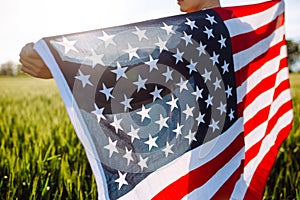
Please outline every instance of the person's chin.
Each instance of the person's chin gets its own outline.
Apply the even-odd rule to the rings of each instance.
[[[188,10],[183,7],[180,7],[180,11],[183,12],[188,12]]]

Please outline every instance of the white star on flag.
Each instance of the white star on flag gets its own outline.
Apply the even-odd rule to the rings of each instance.
[[[144,105],[142,105],[142,110],[136,113],[139,114],[141,117],[141,122],[143,122],[145,118],[147,118],[151,119],[151,116],[150,118],[149,113],[151,109],[151,107],[147,109],[146,109]]]
[[[155,61],[151,55],[149,55],[149,61],[145,62],[145,64],[149,65],[149,72],[150,72],[154,69],[158,70],[157,64],[158,60],[159,59],[155,59]]]
[[[186,44],[187,47],[188,45],[189,44],[193,44],[192,39],[192,35],[187,35],[185,31],[184,34],[184,36],[180,38],[184,40],[185,40]]]
[[[234,118],[234,110],[231,109],[231,110],[228,116],[229,116],[231,122]]]
[[[198,29],[199,28],[195,25],[195,21],[191,21],[190,19],[186,18],[187,22],[184,23],[189,26],[190,26],[191,30],[195,29],[194,28]]]
[[[168,128],[169,127],[167,123],[167,122],[169,118],[170,117],[163,118],[163,117],[160,113],[160,119],[158,121],[154,122],[159,125],[159,131],[161,131],[163,127],[164,127]]]
[[[206,73],[202,74],[203,75],[201,76],[206,79],[204,81],[206,84],[207,80],[211,80],[211,72],[212,74],[211,70],[209,73],[205,67],[205,72]]]
[[[109,138],[109,144],[103,147],[109,151],[109,155],[110,159],[112,155],[115,151],[115,153],[119,153],[116,144],[117,146],[117,141],[119,140],[115,140],[114,143],[109,136],[108,140]]]
[[[170,70],[170,67],[167,67],[167,71],[161,75],[165,76],[166,80],[165,79],[166,84],[169,80],[173,80],[172,74],[173,72],[173,70]]]
[[[136,29],[135,33],[134,31],[133,33],[138,36],[140,42],[143,38],[144,39],[148,40],[148,37],[145,35],[146,31],[147,30],[141,30],[137,27],[135,27]]]
[[[144,159],[140,154],[140,156],[139,163],[137,164],[141,167],[141,171],[145,170],[144,169],[144,168],[148,168],[147,162],[149,158],[148,157]]]
[[[189,144],[190,144],[194,141],[198,141],[197,140],[195,137],[197,132],[195,132],[197,131],[193,132],[190,130],[189,129],[189,134],[184,137],[189,140]]]
[[[202,54],[206,55],[206,50],[204,49],[208,46],[207,45],[203,45],[201,41],[200,42],[199,47],[197,49],[199,52],[199,56],[203,55]]]
[[[205,123],[204,119],[205,115],[205,112],[203,115],[200,111],[199,114],[199,115],[196,119],[198,123],[198,127],[200,124],[201,123]]]
[[[208,39],[210,39],[212,36],[214,39],[214,36],[212,32],[213,32],[213,29],[208,29],[205,25],[205,31],[202,31],[207,34]]]
[[[93,49],[92,51],[91,49],[92,55],[87,57],[88,60],[92,61],[92,68],[93,68],[98,64],[105,66],[103,65],[105,65],[102,59],[103,59],[104,55],[102,54],[99,55],[97,54],[96,53]]]
[[[154,44],[159,47],[160,51],[160,54],[163,50],[167,50],[168,52],[168,48],[166,47],[167,41],[162,41],[162,40],[159,36],[158,38],[158,42]]]
[[[127,78],[126,73],[125,73],[128,67],[123,67],[122,69],[122,67],[119,63],[118,61],[117,63],[117,69],[113,70],[111,70],[112,72],[116,74],[116,81],[117,81],[122,77]]]
[[[163,89],[158,89],[157,86],[156,84],[154,91],[150,93],[153,97],[153,103],[157,98],[162,99],[161,95],[159,94],[161,93]]]
[[[220,115],[223,115],[221,114],[226,113],[226,108],[227,104],[222,104],[224,103],[220,102],[220,106],[216,108],[219,110],[220,110]]]
[[[171,25],[168,26],[167,24],[163,22],[164,27],[162,27],[160,28],[166,31],[168,35],[172,34],[176,34],[174,30],[173,31],[173,26]]]
[[[176,84],[176,85],[180,87],[180,91],[181,93],[184,89],[187,90],[188,90],[187,86],[188,80],[184,81],[181,76],[180,81],[180,82]]]
[[[194,71],[197,72],[196,67],[196,65],[199,63],[195,62],[195,64],[191,58],[190,63],[190,64],[186,66],[189,70],[189,74],[190,74]]]
[[[102,119],[106,120],[105,116],[103,114],[104,108],[98,108],[98,107],[94,102],[94,106],[95,110],[91,112],[92,114],[96,115],[98,123],[99,123],[101,119]]]
[[[110,35],[106,34],[103,30],[102,32],[103,36],[97,38],[99,39],[103,41],[104,41],[105,45],[105,47],[108,47],[110,44],[116,46],[116,44],[113,39],[115,36],[116,35]]]
[[[122,174],[119,170],[118,172],[119,176],[119,178],[114,181],[118,183],[119,183],[118,189],[120,190],[123,185],[128,185],[128,182],[126,180],[127,173]]]
[[[172,100],[168,102],[165,102],[172,107],[169,109],[172,111],[175,109],[173,108],[178,108],[177,104],[178,98],[175,99],[173,95],[171,96]]]
[[[149,150],[150,152],[153,147],[158,147],[157,142],[156,144],[156,139],[157,141],[158,137],[154,137],[154,139],[150,133],[149,138],[146,142],[143,142],[149,146]]]
[[[135,129],[131,124],[131,131],[128,133],[126,134],[129,135],[131,138],[131,142],[135,141],[133,140],[136,139],[140,139],[139,135],[138,134],[138,133],[140,129],[140,128]]]
[[[203,88],[200,90],[198,86],[196,86],[196,91],[191,94],[195,95],[196,99],[196,102],[199,98],[203,98],[202,94],[203,90]]]
[[[184,53],[185,52],[180,52],[178,48],[177,49],[177,53],[172,56],[176,58],[176,65],[179,61],[183,62],[183,58],[182,57]]]
[[[218,88],[221,89],[221,85],[220,85],[222,81],[222,79],[218,79],[218,77],[216,77],[216,81],[212,84],[215,86],[215,92]]]
[[[213,66],[217,63],[219,63],[218,58],[219,58],[219,54],[216,54],[214,50],[213,52],[213,56],[209,58],[213,61]]]
[[[85,75],[81,72],[80,68],[78,71],[79,75],[75,76],[75,78],[81,81],[83,87],[84,89],[87,83],[89,85],[92,86],[94,85],[89,81],[90,75]]]
[[[223,74],[226,74],[224,73],[229,72],[228,66],[229,68],[229,62],[228,64],[225,60],[223,66],[220,67],[223,69]]]
[[[68,52],[72,50],[78,53],[80,52],[75,48],[74,44],[75,45],[77,41],[78,40],[69,40],[65,37],[63,35],[62,40],[64,41],[60,42],[54,42],[56,43],[63,46],[64,48],[64,54],[70,53]]]
[[[212,99],[213,101],[213,95],[212,97],[209,93],[207,100],[204,101],[207,103],[207,109],[210,105],[213,106]]]
[[[120,122],[121,124],[122,118],[118,119],[117,118],[115,115],[112,123],[109,124],[115,128],[115,132],[118,133],[119,130],[123,131],[123,127],[122,129]]]
[[[110,98],[114,98],[111,93],[111,92],[113,89],[113,87],[109,88],[108,89],[104,83],[102,83],[102,85],[103,89],[99,91],[102,93],[106,96],[106,98],[107,102]]]
[[[139,74],[138,77],[138,81],[132,83],[135,84],[137,87],[137,92],[141,91],[139,90],[142,89],[146,89],[146,88],[145,84],[148,79],[142,79],[142,78]]]
[[[214,133],[217,128],[219,131],[219,129],[218,125],[219,121],[215,121],[213,118],[212,121],[210,125],[208,126],[213,129],[213,131]]]
[[[217,23],[214,18],[214,16],[209,16],[211,15],[206,14],[207,18],[204,18],[209,21],[210,21],[210,22],[212,26],[215,22],[217,25]]]
[[[174,144],[170,145],[167,141],[166,143],[166,147],[161,151],[165,152],[165,157],[168,157],[170,155],[168,154],[173,154],[174,152],[172,150],[172,146],[173,148]]]
[[[127,147],[125,145],[125,149],[126,153],[122,156],[127,160],[127,165],[131,164],[130,163],[130,161],[134,161],[133,157],[132,156],[132,149],[129,151]]]
[[[183,125],[180,125],[178,122],[177,124],[177,128],[172,131],[176,133],[176,140],[180,134],[181,135],[182,135],[182,131]]]
[[[187,105],[186,103],[186,110],[183,111],[183,112],[186,116],[186,121],[189,117],[193,117],[193,111],[195,107],[189,107],[188,103]]]
[[[140,58],[138,54],[137,53],[138,48],[133,48],[128,42],[128,49],[124,50],[123,51],[129,54],[129,60],[132,60],[133,57]]]
[[[221,46],[220,47],[221,50],[224,46],[226,49],[226,46],[225,41],[226,43],[226,38],[224,38],[222,34],[220,35],[221,39],[217,41],[220,43]]]
[[[232,96],[232,88],[230,87],[229,86],[228,84],[227,89],[225,92],[227,94],[227,98],[230,98],[228,97]]]
[[[132,106],[130,104],[133,99],[134,98],[128,98],[124,93],[124,101],[120,102],[120,103],[124,105],[124,111],[125,113],[127,109],[132,109]]]

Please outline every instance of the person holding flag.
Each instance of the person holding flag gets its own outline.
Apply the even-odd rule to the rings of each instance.
[[[261,199],[267,179],[281,144],[288,135],[291,127],[293,116],[288,76],[284,20],[284,1],[275,0],[253,5],[221,8],[219,0],[177,0],[180,9],[184,14],[115,27],[43,38],[35,44],[31,43],[24,46],[20,53],[21,69],[32,76],[42,78],[54,78],[78,137],[83,144],[97,183],[99,199]]]

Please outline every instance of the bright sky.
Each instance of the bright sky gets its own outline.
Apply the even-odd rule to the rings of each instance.
[[[0,64],[9,60],[18,62],[20,49],[28,42],[34,42],[45,36],[50,36],[95,29],[141,21],[149,19],[158,18],[178,14],[180,14],[176,0],[86,0],[82,1],[74,0],[0,0]],[[300,4],[300,0],[286,0],[286,21],[287,39],[300,40],[300,16],[299,12]],[[221,0],[222,6],[227,6],[263,2],[263,0]]]

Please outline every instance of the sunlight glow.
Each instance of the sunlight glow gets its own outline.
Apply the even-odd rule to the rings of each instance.
[[[87,0],[83,1],[71,0],[25,0],[0,0],[0,64],[9,60],[18,61],[18,55],[22,47],[29,42],[35,42],[43,37],[77,32],[91,30],[136,22],[179,14],[180,12],[176,0],[120,0]],[[299,20],[298,11],[294,12],[299,4],[300,0],[286,0],[293,4],[298,4],[295,6],[287,6],[287,20],[291,20],[296,25]],[[229,6],[248,3],[255,3],[265,1],[263,0],[245,0],[241,2],[240,0],[221,0],[221,6]],[[287,37],[295,37],[300,39],[299,25],[293,26],[287,23]],[[289,10],[293,11],[293,15]]]

